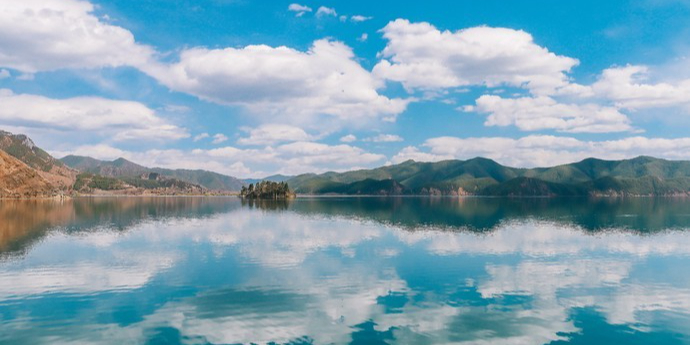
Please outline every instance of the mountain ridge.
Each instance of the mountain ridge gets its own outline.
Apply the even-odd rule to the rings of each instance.
[[[121,157],[112,161],[100,160],[86,156],[69,155],[59,159],[65,164],[83,173],[90,173],[104,176],[117,178],[138,176],[143,174],[156,173],[186,182],[200,185],[211,190],[239,191],[246,183],[241,180],[234,177],[200,169],[169,169],[156,167],[150,168],[138,164]]]
[[[337,190],[348,191],[341,194],[363,194],[364,190],[353,190],[353,183],[366,180],[393,180],[401,184],[403,190],[400,194],[435,195],[537,196],[582,196],[586,195],[603,196],[609,195],[613,196],[624,195],[634,196],[655,195],[690,195],[690,161],[674,161],[645,156],[641,156],[630,159],[616,160],[608,160],[589,158],[577,162],[550,167],[528,168],[517,168],[504,166],[488,158],[478,157],[466,160],[448,160],[436,162],[417,162],[409,160],[396,165],[385,166],[372,169],[363,169],[341,173],[331,172],[320,174],[302,174],[287,181],[291,188],[301,194],[331,194]],[[370,181],[368,189],[374,184]]]

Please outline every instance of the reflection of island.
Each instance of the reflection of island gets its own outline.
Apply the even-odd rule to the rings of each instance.
[[[272,211],[282,211],[287,210],[289,205],[291,201],[290,199],[279,199],[275,200],[265,199],[246,199],[242,198],[241,201],[241,205],[248,208],[255,209],[253,208]]]
[[[612,229],[634,231],[643,233],[690,227],[690,200],[679,198],[630,198],[622,199],[552,198],[441,198],[407,197],[394,198],[388,197],[340,197],[336,198],[300,198],[289,204],[289,210],[302,214],[358,218],[414,229],[419,228],[459,229],[473,231],[493,231],[504,222],[526,220],[539,220],[577,226],[589,231],[600,231]],[[269,209],[275,206],[268,201],[256,206]]]
[[[78,198],[62,200],[0,200],[0,237],[0,256],[4,253],[23,252],[35,242],[44,237],[49,231],[58,230],[73,233],[96,230],[105,223],[110,229],[122,231],[144,221],[173,217],[182,218],[198,218],[227,211],[239,206],[234,198],[161,197],[146,197],[136,198]]]

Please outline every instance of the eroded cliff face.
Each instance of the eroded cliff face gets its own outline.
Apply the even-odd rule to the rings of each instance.
[[[21,134],[14,134],[0,130],[0,149],[11,156],[25,163],[28,167],[32,168],[47,181],[54,186],[64,191],[69,190],[75,182],[78,171],[70,168],[50,155],[45,151],[35,145],[33,141],[25,135]]]
[[[19,160],[0,150],[0,198],[31,198],[50,197],[58,194],[58,188],[42,177],[40,173]]]

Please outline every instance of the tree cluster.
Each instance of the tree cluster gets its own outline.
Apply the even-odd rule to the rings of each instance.
[[[285,199],[294,197],[294,193],[289,188],[287,182],[260,181],[255,185],[251,184],[247,187],[243,186],[240,193],[240,197],[251,199]]]

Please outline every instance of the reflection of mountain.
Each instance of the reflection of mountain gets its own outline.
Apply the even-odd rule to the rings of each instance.
[[[64,200],[0,200],[0,238],[0,253],[24,252],[33,243],[42,238],[50,231],[62,230],[72,234],[87,231],[102,231],[104,226],[111,230],[124,231],[142,222],[170,218],[202,218],[213,214],[225,212],[240,206],[235,198],[159,197],[143,197],[139,198],[80,198]]]
[[[411,228],[430,228],[461,229],[473,231],[490,231],[496,229],[503,222],[536,219],[581,227],[590,231],[598,231],[612,228],[642,232],[652,232],[675,228],[690,227],[690,199],[665,198],[590,199],[584,198],[527,198],[521,199],[499,198],[442,198],[408,197],[395,198],[387,197],[366,197],[362,198],[300,198],[290,204],[290,210],[301,214],[350,217],[369,220]]]
[[[599,207],[618,218],[630,218],[624,212],[659,212],[658,221],[673,223],[684,205],[658,204],[656,199],[633,199],[624,204],[582,206],[565,200],[557,206],[538,198],[523,206],[504,204],[508,200],[421,198],[389,199],[362,198],[298,199],[288,203],[242,203],[237,199],[88,199],[65,207],[67,230],[45,238],[21,259],[0,261],[0,343],[272,343],[390,343],[541,344],[580,338],[584,344],[611,343],[677,343],[690,335],[687,325],[690,312],[690,280],[684,270],[690,258],[690,232],[674,231],[645,236],[621,232],[606,232],[594,236],[548,220],[572,221],[568,209],[578,216]],[[489,237],[468,231],[399,231],[401,227],[417,227],[421,220],[434,225],[459,223],[458,209],[486,219],[501,223]],[[518,221],[520,211],[545,221]],[[435,219],[424,213],[439,209],[445,218]]]

